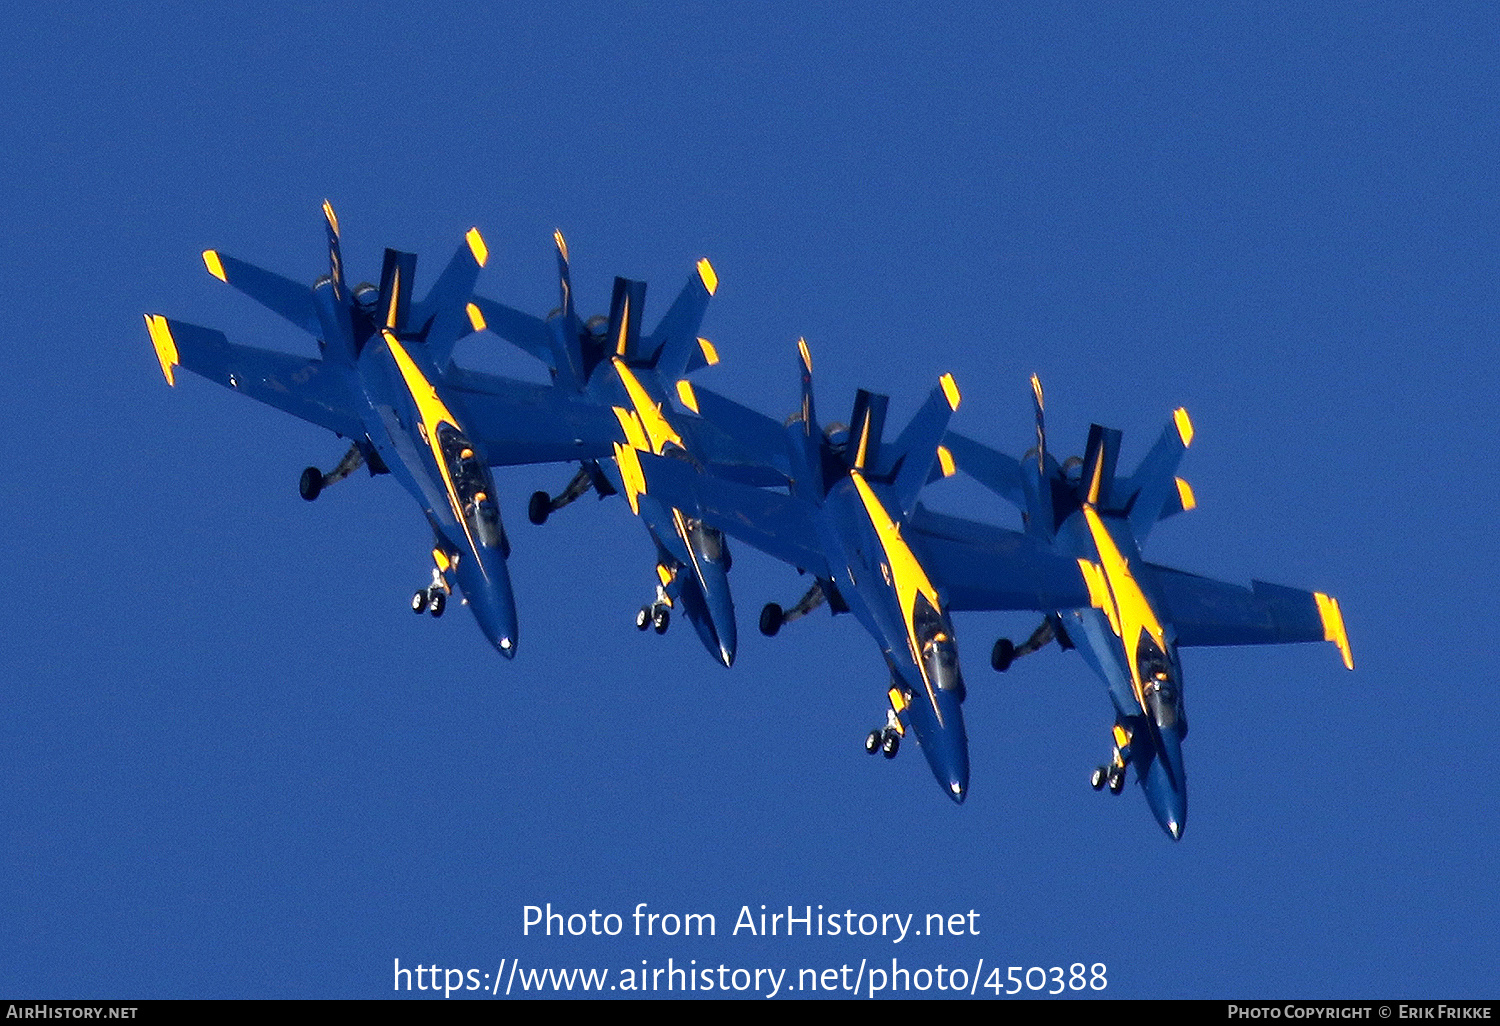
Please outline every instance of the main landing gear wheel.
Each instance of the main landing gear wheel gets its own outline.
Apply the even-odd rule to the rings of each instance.
[[[652,616],[652,611],[650,606],[643,606],[638,612],[635,619],[635,625],[638,630],[644,632],[651,626]]]
[[[299,493],[304,500],[311,502],[318,498],[323,486],[323,474],[318,468],[309,466],[303,471],[299,480]]]
[[[531,495],[528,505],[528,519],[535,525],[543,525],[547,520],[551,511],[551,497],[546,491],[537,491]]]
[[[652,612],[651,621],[651,625],[655,632],[659,635],[665,634],[670,624],[670,610],[664,606],[659,606]]]
[[[1109,774],[1108,784],[1111,794],[1118,795],[1123,791],[1125,780],[1125,775],[1123,769],[1115,769]]]
[[[1090,785],[1094,791],[1099,791],[1103,789],[1108,779],[1108,773],[1105,767],[1099,766],[1094,769],[1090,778]]]
[[[764,606],[759,619],[759,628],[762,634],[768,637],[773,637],[778,633],[784,621],[785,616],[782,607],[775,603],[769,603]]]
[[[411,606],[413,613],[420,615],[424,612],[430,612],[434,618],[441,617],[445,611],[447,594],[441,590],[433,588],[416,591],[413,596]]]
[[[895,757],[898,752],[900,744],[900,736],[893,730],[887,730],[882,738],[881,751],[886,759],[891,759]]]
[[[881,730],[877,729],[870,731],[865,740],[865,750],[867,754],[873,755],[882,748],[883,735]]]
[[[1016,656],[1016,648],[1013,642],[1007,638],[1000,638],[994,644],[991,655],[991,664],[993,669],[998,672],[1004,672],[1009,669]]]

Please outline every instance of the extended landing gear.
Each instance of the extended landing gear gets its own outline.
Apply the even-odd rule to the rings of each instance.
[[[593,485],[593,479],[586,469],[580,469],[562,493],[554,499],[546,491],[536,491],[531,497],[528,504],[528,519],[534,524],[539,526],[545,523],[552,512],[569,504],[587,492]]]
[[[325,475],[316,467],[306,467],[299,478],[299,493],[303,499],[310,502],[317,499],[323,489],[344,479],[364,464],[364,456],[356,443],[348,451],[333,471]]]
[[[1008,638],[999,638],[993,647],[991,655],[991,665],[996,672],[1004,672],[1009,669],[1015,659],[1034,653],[1049,644],[1058,635],[1050,617],[1042,623],[1023,644],[1018,647]]]
[[[892,759],[897,755],[905,729],[898,716],[898,710],[904,709],[906,704],[905,697],[901,691],[893,686],[887,694],[891,704],[887,707],[887,719],[884,727],[870,731],[865,740],[865,752],[873,756],[878,750],[886,759]]]
[[[434,549],[433,555],[435,564],[432,573],[432,582],[429,586],[414,593],[411,602],[411,608],[414,614],[430,613],[436,619],[443,615],[451,589],[442,572],[453,565],[453,561],[440,549]]]
[[[789,623],[806,615],[824,603],[826,597],[821,582],[816,582],[792,609],[784,610],[777,603],[769,603],[762,609],[758,626],[762,634],[768,637],[774,637],[785,623]]]
[[[1119,795],[1123,790],[1131,752],[1130,748],[1131,734],[1117,723],[1113,731],[1114,746],[1109,766],[1097,766],[1090,775],[1090,785],[1096,792],[1107,786],[1113,795]]]
[[[655,603],[642,607],[637,613],[635,622],[637,629],[643,632],[649,628],[654,630],[658,635],[665,634],[670,624],[670,607],[661,603]]]

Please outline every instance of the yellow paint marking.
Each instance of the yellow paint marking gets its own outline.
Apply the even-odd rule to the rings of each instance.
[[[336,237],[339,233],[339,227],[336,215],[328,200],[324,199],[322,209],[325,215],[327,222]]]
[[[667,441],[683,446],[682,440],[661,413],[661,405],[653,400],[628,367],[619,357],[614,357],[612,364],[632,403],[636,414],[650,441],[649,451],[660,456]]]
[[[453,564],[446,552],[440,548],[435,547],[432,551],[434,562],[440,572],[447,572]]]
[[[463,528],[473,551],[479,548],[471,533],[445,459],[439,445],[438,425],[446,423],[462,433],[462,428],[457,419],[441,400],[435,390],[392,331],[386,329],[382,334],[421,418],[422,434],[428,444],[442,478],[450,505],[456,520]]]
[[[1188,414],[1185,408],[1178,408],[1173,415],[1175,424],[1184,448],[1190,447],[1194,434],[1194,429]]]
[[[1104,450],[1102,444],[1097,453],[1097,457],[1093,465],[1087,493],[1087,502],[1092,505],[1097,504],[1102,488],[1102,473],[1104,465]]]
[[[1105,613],[1112,630],[1116,635],[1120,636],[1120,628],[1103,573],[1102,566],[1080,557],[1077,561],[1089,591],[1091,604]]]
[[[699,336],[697,341],[704,358],[709,366],[718,365],[719,359],[716,349],[708,339]]]
[[[645,430],[642,426],[638,417],[628,409],[616,406],[611,408],[621,425],[622,431],[627,443],[632,447],[644,451],[649,450],[649,443],[646,436]]]
[[[202,257],[209,272],[221,281],[227,283],[227,277],[218,253],[213,249],[203,251]]]
[[[567,244],[560,230],[554,230],[554,240],[557,248],[565,263],[569,260]]]
[[[1116,723],[1113,728],[1113,736],[1116,747],[1120,749],[1124,749],[1130,744],[1131,736],[1120,724]]]
[[[175,376],[173,368],[179,364],[179,355],[166,318],[160,315],[146,314],[145,320],[160,366],[169,386],[175,387]]]
[[[697,268],[700,278],[711,297],[716,292],[718,281],[717,275],[708,259],[704,258],[698,261]]]
[[[961,398],[957,385],[951,373],[946,373],[940,377],[940,383],[951,411],[956,411],[959,406]]]
[[[393,276],[390,304],[387,313],[385,327],[389,329],[395,329],[398,304],[402,286],[400,268],[397,264]]]
[[[860,472],[852,469],[850,475],[883,549],[904,621],[910,653],[921,674],[934,712],[940,725],[945,723],[917,641],[914,620],[916,599],[919,594],[925,597],[935,612],[942,613],[941,601],[918,559],[901,536],[899,526],[891,518]]]
[[[620,324],[620,328],[616,343],[616,349],[617,355],[622,357],[627,355],[627,348],[630,319],[632,313],[628,293],[625,298]]]
[[[799,338],[798,343],[799,353],[804,367],[810,375],[812,372],[812,363],[809,349],[804,338]]]
[[[682,379],[677,382],[676,388],[679,399],[682,405],[696,414],[700,412],[695,393],[691,383],[686,379]]]
[[[888,691],[888,697],[892,710],[898,714],[895,724],[895,728],[899,736],[904,737],[905,733],[904,725],[899,718],[899,714],[907,708],[906,700],[901,690],[893,686]]]
[[[1030,377],[1030,381],[1034,394],[1036,403],[1039,408],[1044,408],[1043,391],[1038,375],[1034,374]]]
[[[1104,608],[1107,616],[1113,606],[1112,623],[1125,646],[1135,697],[1144,710],[1145,706],[1139,667],[1139,651],[1142,634],[1149,635],[1161,652],[1166,654],[1167,646],[1163,629],[1152,607],[1130,570],[1129,561],[1120,550],[1093,506],[1085,503],[1083,513],[1101,560],[1100,566],[1108,591],[1109,603]],[[1096,597],[1090,582],[1091,600]]]
[[[476,304],[471,302],[466,305],[466,312],[471,325],[475,331],[482,331],[486,329],[487,325],[482,313]]]
[[[856,454],[853,463],[854,468],[861,470],[865,469],[870,438],[871,423],[871,412],[867,406],[858,429],[858,442]]]
[[[639,460],[639,450],[633,446],[628,446],[617,442],[612,444],[615,456],[628,501],[634,514],[639,515],[638,496],[645,493],[644,473]]]
[[[465,235],[466,241],[478,265],[483,268],[487,262],[488,254],[487,247],[477,227],[471,227]]]
[[[1183,510],[1186,511],[1196,508],[1196,500],[1194,492],[1188,482],[1178,476],[1175,480],[1180,501]]]
[[[658,563],[656,567],[657,575],[662,586],[665,587],[671,583],[675,575],[664,565]]]
[[[1322,593],[1314,593],[1314,597],[1324,629],[1325,640],[1333,642],[1340,651],[1346,668],[1352,670],[1353,666],[1352,654],[1340,606],[1337,599]]]
[[[937,448],[937,458],[944,477],[951,477],[956,471],[956,463],[949,449],[945,446],[939,445]]]

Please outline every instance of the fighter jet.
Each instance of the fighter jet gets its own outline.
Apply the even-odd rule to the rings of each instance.
[[[881,440],[888,397],[858,391],[849,428],[821,428],[815,414],[810,353],[805,341],[798,341],[801,408],[786,426],[710,391],[688,385],[680,395],[686,406],[762,457],[789,481],[788,494],[730,481],[679,461],[632,453],[621,463],[638,462],[646,491],[814,577],[812,588],[790,611],[769,603],[761,613],[760,628],[767,636],[825,602],[834,613],[851,612],[878,642],[888,673],[886,724],[867,735],[866,750],[894,757],[907,730],[913,731],[942,790],[955,802],[963,802],[969,785],[969,759],[962,707],[965,691],[954,633],[940,590],[907,540],[907,521],[934,464],[949,472],[953,461],[938,443],[961,397],[953,378],[946,374],[894,444]]]
[[[685,287],[649,337],[641,332],[647,283],[616,277],[609,315],[582,320],[574,306],[566,240],[555,232],[561,305],[545,320],[479,296],[474,301],[489,329],[545,363],[559,392],[602,410],[615,423],[608,455],[618,456],[628,449],[714,463],[740,460],[725,450],[725,440],[698,425],[684,425],[672,408],[669,393],[692,371],[719,362],[713,345],[697,333],[718,279],[708,259],[700,260]],[[733,558],[720,531],[643,491],[639,481],[623,473],[621,461],[580,452],[582,467],[557,498],[539,490],[530,499],[528,514],[533,524],[543,525],[552,513],[593,490],[601,497],[621,492],[647,528],[656,550],[654,598],[636,613],[636,627],[666,633],[673,608],[683,611],[711,655],[726,667],[732,665],[738,644],[735,613],[727,576]],[[721,472],[734,474],[728,465],[718,465]]]
[[[1088,592],[1086,603],[1054,605],[1033,635],[1019,646],[1002,637],[992,649],[992,667],[1000,671],[1055,639],[1063,649],[1075,648],[1104,680],[1115,711],[1111,760],[1092,771],[1091,786],[1120,794],[1131,766],[1159,825],[1174,841],[1182,836],[1188,809],[1182,744],[1187,732],[1180,647],[1328,641],[1337,646],[1348,669],[1354,665],[1339,602],[1328,595],[1254,581],[1249,589],[1145,562],[1140,550],[1158,520],[1195,507],[1193,491],[1175,472],[1195,433],[1186,410],[1178,409],[1133,476],[1116,476],[1121,432],[1092,425],[1083,457],[1059,464],[1047,450],[1042,387],[1035,375],[1031,379],[1036,425],[1036,445],[1019,461],[950,431],[943,440],[960,469],[1021,509],[1027,535],[1076,563]],[[967,524],[927,522],[924,526],[948,543],[983,551],[994,547],[972,535]],[[973,582],[967,608],[985,608],[981,584]]]
[[[222,332],[148,313],[144,320],[169,386],[179,366],[352,440],[346,455],[329,474],[308,466],[298,482],[301,496],[308,501],[364,465],[372,475],[390,473],[414,496],[432,528],[432,582],[413,594],[412,611],[440,617],[456,585],[492,646],[509,659],[515,655],[518,635],[516,610],[506,563],[510,550],[489,466],[567,460],[607,455],[612,417],[549,388],[462,369],[450,360],[456,341],[485,325],[470,295],[488,251],[479,231],[473,228],[423,301],[412,301],[416,256],[387,248],[379,284],[346,285],[337,217],[324,201],[329,272],[309,287],[210,249],[202,253],[207,270],[318,339],[319,358],[310,358],[231,343]]]

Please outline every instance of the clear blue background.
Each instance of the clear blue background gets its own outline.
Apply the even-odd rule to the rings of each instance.
[[[0,992],[13,997],[386,996],[394,967],[598,966],[840,967],[1108,964],[1108,996],[1495,997],[1497,955],[1496,340],[1497,19],[1490,4],[1363,4],[1319,14],[1293,4],[1194,4],[1150,14],[1103,5],[643,5],[277,4],[253,13],[173,1],[155,5],[28,4],[10,14],[0,86],[0,293],[9,359],[0,381],[0,485],[10,513],[0,552],[11,608],[0,636]],[[651,321],[705,255],[722,280],[704,326],[724,360],[699,381],[779,416],[795,404],[794,340],[810,340],[822,413],[841,419],[857,386],[890,392],[897,426],[946,370],[964,391],[955,426],[1017,454],[1031,443],[1027,375],[1043,377],[1054,449],[1080,450],[1091,420],[1123,429],[1131,467],[1180,404],[1198,428],[1183,468],[1201,508],[1160,527],[1147,555],[1197,573],[1323,589],[1341,598],[1358,667],[1348,674],[1329,645],[1188,652],[1190,814],[1182,843],[1166,839],[1134,786],[1116,800],[1087,789],[1088,770],[1108,754],[1109,703],[1080,658],[1051,649],[995,676],[985,658],[997,631],[1025,635],[1032,617],[961,616],[974,782],[964,807],[945,800],[915,750],[888,764],[859,750],[883,712],[883,664],[855,621],[818,614],[768,642],[752,626],[763,601],[793,602],[806,582],[742,545],[736,552],[741,648],[733,670],[716,667],[686,628],[642,637],[630,621],[652,586],[649,541],[621,501],[582,501],[539,530],[523,514],[530,490],[563,487],[567,467],[499,472],[522,622],[519,658],[501,661],[460,609],[437,623],[406,610],[428,573],[428,530],[392,479],[355,478],[308,506],[295,493],[300,468],[340,458],[332,436],[188,375],[165,387],[140,317],[151,311],[221,328],[242,342],[312,352],[311,341],[205,273],[198,252],[211,246],[307,282],[325,269],[318,204],[327,196],[339,211],[351,278],[376,278],[384,245],[417,251],[428,283],[471,224],[490,242],[482,292],[542,315],[555,305],[550,231],[567,232],[581,306],[604,312],[615,273],[650,280]],[[979,912],[980,937],[840,940],[728,937],[741,905],[885,913]],[[711,912],[720,935],[707,941],[522,937],[523,905],[575,912]],[[1015,512],[971,485],[933,487],[931,505],[1014,525]],[[465,363],[541,376],[487,335],[461,344]]]

